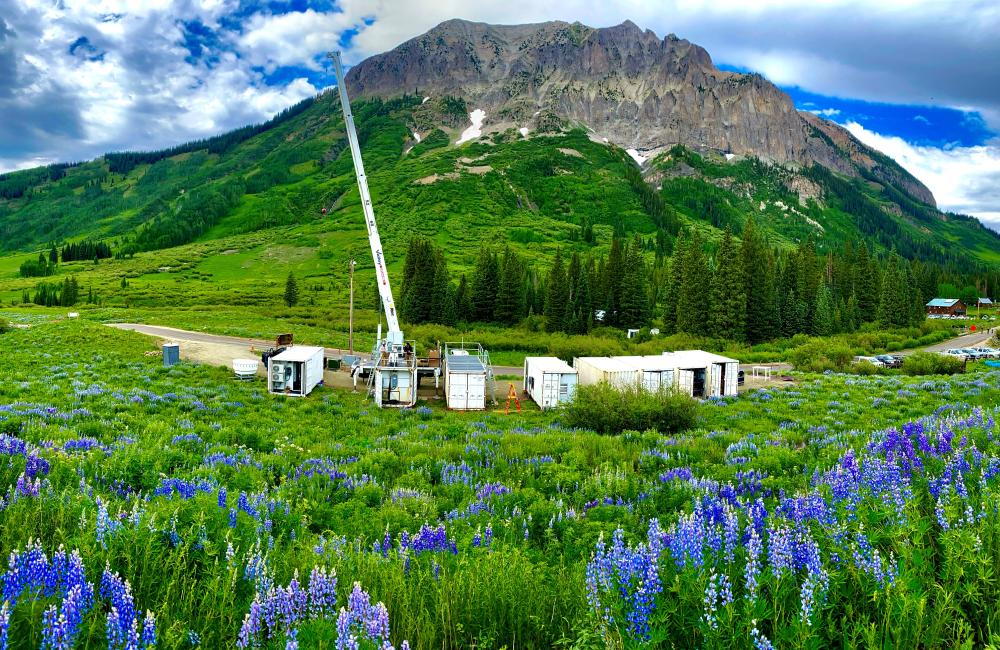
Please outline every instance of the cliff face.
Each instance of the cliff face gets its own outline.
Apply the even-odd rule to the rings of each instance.
[[[389,97],[406,93],[429,96],[449,95],[465,99],[469,108],[486,111],[486,128],[526,127],[535,130],[552,115],[587,126],[597,136],[625,148],[653,152],[679,143],[695,149],[719,151],[797,165],[817,163],[841,173],[857,176],[862,168],[925,203],[934,204],[930,191],[891,160],[876,155],[836,124],[796,110],[789,96],[762,77],[717,70],[704,48],[670,34],[664,39],[629,22],[614,27],[595,29],[576,23],[552,22],[533,25],[499,26],[452,19],[386,53],[371,57],[349,70],[348,81],[352,95]]]

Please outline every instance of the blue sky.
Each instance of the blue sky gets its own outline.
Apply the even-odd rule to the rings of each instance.
[[[994,0],[941,1],[923,0],[827,0],[817,3],[783,0],[689,2],[684,0],[549,0],[479,0],[199,0],[0,0],[0,171],[64,160],[81,160],[122,148],[151,149],[202,137],[263,119],[331,84],[324,55],[328,49],[343,49],[347,65],[392,47],[452,17],[499,23],[530,22],[558,19],[605,27],[628,19],[662,37],[671,32],[705,47],[717,65],[726,69],[759,72],[788,92],[797,106],[842,124],[860,139],[896,158],[931,188],[943,208],[973,214],[1000,229],[1000,38],[1000,14]]]

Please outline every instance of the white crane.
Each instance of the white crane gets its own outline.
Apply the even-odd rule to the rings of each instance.
[[[343,71],[340,52],[331,52],[328,56],[332,60],[344,118],[346,132],[354,165],[376,276],[379,293],[386,317],[387,331],[384,340],[380,331],[373,352],[370,370],[372,377],[371,387],[378,406],[412,406],[416,400],[417,374],[415,352],[412,345],[405,342],[400,328],[383,251],[372,204]]]

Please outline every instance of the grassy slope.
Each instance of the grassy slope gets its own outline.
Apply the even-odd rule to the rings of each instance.
[[[68,169],[63,179],[42,182],[21,199],[0,200],[0,229],[5,247],[30,249],[54,238],[70,240],[104,236],[127,240],[145,220],[175,216],[194,192],[211,192],[239,178],[247,190],[235,207],[191,244],[136,255],[134,259],[62,264],[55,281],[70,273],[80,279],[84,296],[92,288],[106,304],[140,306],[248,305],[271,306],[280,300],[282,284],[290,270],[298,276],[307,303],[339,310],[346,304],[347,260],[358,259],[357,292],[362,307],[374,307],[373,275],[350,158],[344,146],[339,106],[325,94],[303,113],[221,153],[190,152],[120,174],[111,174],[101,159]],[[556,248],[603,254],[610,243],[613,225],[620,221],[626,232],[652,236],[656,228],[624,175],[632,163],[620,149],[590,140],[583,131],[523,138],[513,130],[459,147],[449,144],[456,130],[425,132],[419,145],[410,138],[415,111],[424,125],[432,108],[405,99],[392,112],[362,101],[356,108],[363,149],[390,270],[398,277],[407,240],[416,233],[429,236],[446,249],[454,279],[470,269],[480,243],[508,243],[543,270]],[[722,226],[755,214],[776,244],[788,246],[812,233],[823,247],[861,236],[854,219],[831,202],[802,205],[784,188],[787,172],[748,161],[729,163],[683,152],[684,161],[696,170],[695,177],[669,178],[670,159],[657,160],[663,197],[683,221],[716,240]],[[886,214],[909,233],[935,226],[928,236],[935,246],[958,244],[987,261],[1000,261],[997,240],[972,223],[938,214],[936,224],[914,223]],[[17,278],[17,266],[35,252],[0,255],[0,300],[9,304],[38,281]],[[579,240],[579,225],[585,218],[596,224],[597,242],[593,247]],[[883,200],[870,188],[868,200]]]

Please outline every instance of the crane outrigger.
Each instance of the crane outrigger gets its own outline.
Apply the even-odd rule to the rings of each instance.
[[[379,294],[385,314],[387,329],[383,339],[380,322],[371,360],[358,362],[352,370],[354,377],[365,374],[369,377],[369,389],[377,405],[381,407],[407,407],[415,405],[418,374],[415,348],[412,341],[406,341],[400,328],[397,314],[362,159],[342,66],[340,52],[331,52],[328,56],[332,60],[349,144],[359,190],[372,257],[374,263]]]

